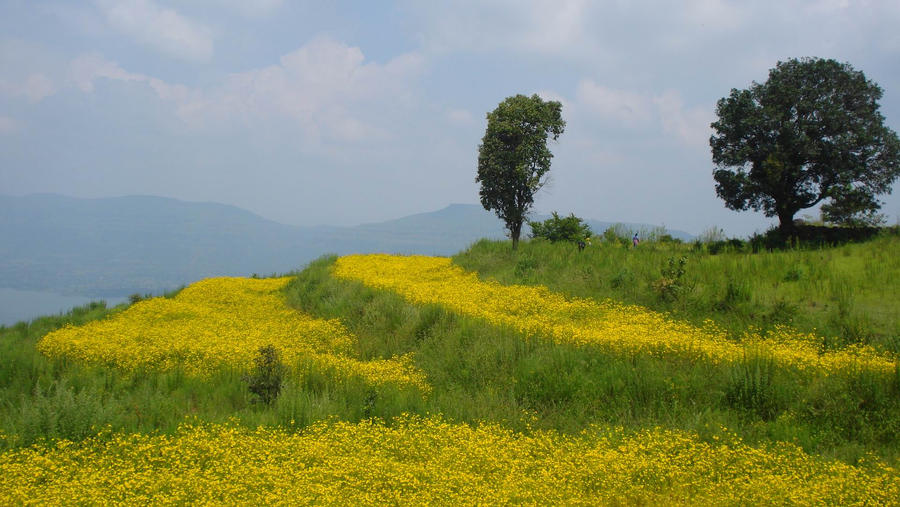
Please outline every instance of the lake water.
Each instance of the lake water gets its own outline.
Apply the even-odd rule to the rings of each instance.
[[[50,292],[22,290],[6,288],[0,288],[0,325],[10,326],[20,321],[28,321],[36,317],[64,313],[74,307],[83,305],[93,301],[105,300],[110,307],[126,301],[128,297],[96,297],[58,294]]]

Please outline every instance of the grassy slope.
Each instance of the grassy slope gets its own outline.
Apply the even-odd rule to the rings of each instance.
[[[532,241],[523,243],[519,251],[513,251],[503,242],[481,241],[453,258],[458,265],[504,283],[540,284],[569,295],[599,299],[609,298],[669,312],[680,318],[699,323],[710,317],[738,337],[750,325],[766,329],[778,324],[788,324],[802,331],[813,332],[827,340],[826,346],[837,347],[853,342],[868,343],[879,349],[900,353],[900,298],[896,295],[900,280],[900,236],[885,236],[869,242],[825,249],[780,251],[759,254],[735,253],[712,255],[686,245],[659,243],[642,244],[636,249],[616,244],[597,243],[580,253],[574,245]],[[653,287],[670,258],[677,258],[686,257],[684,281],[686,292],[673,302],[662,299]]]
[[[35,345],[40,338],[51,331],[70,324],[77,325],[109,316],[123,309],[124,305],[111,309],[99,302],[74,309],[65,316],[44,317],[10,327],[0,327],[0,449],[24,446],[47,439],[65,438],[79,440],[106,428],[135,432],[172,432],[189,417],[214,422],[236,421],[249,426],[276,425],[299,428],[332,415],[345,420],[357,421],[374,415],[369,399],[374,392],[360,381],[350,380],[336,386],[327,373],[307,364],[303,364],[304,378],[292,373],[287,376],[279,399],[272,406],[256,403],[239,371],[221,371],[207,379],[194,378],[177,369],[164,372],[152,371],[123,372],[99,366],[84,365],[61,358],[48,358],[36,351]],[[375,394],[414,411],[422,400],[410,393],[385,388]]]
[[[329,259],[314,262],[289,288],[289,302],[320,317],[339,318],[360,338],[360,355],[375,357],[413,351],[435,390],[423,408],[463,421],[498,420],[519,430],[530,426],[574,432],[591,423],[615,424],[633,428],[661,425],[695,431],[711,439],[722,425],[735,430],[749,441],[780,440],[794,441],[809,450],[853,461],[867,451],[876,451],[894,460],[900,452],[900,385],[895,378],[879,378],[868,375],[804,375],[774,366],[763,358],[732,366],[719,366],[682,360],[614,356],[597,349],[525,341],[510,330],[493,328],[475,319],[453,315],[435,306],[413,307],[394,294],[370,289],[355,283],[335,280],[328,275]]]
[[[247,425],[269,424],[299,427],[330,416],[352,421],[374,416],[388,419],[401,413],[441,413],[455,421],[497,420],[519,431],[534,427],[574,432],[592,423],[621,425],[630,428],[661,426],[691,430],[710,440],[725,426],[751,441],[794,440],[808,450],[852,462],[871,450],[896,463],[900,450],[900,386],[896,380],[865,376],[806,376],[774,367],[763,359],[732,366],[611,355],[599,350],[526,341],[511,330],[491,327],[475,319],[454,315],[437,306],[411,306],[396,295],[329,277],[332,258],[311,263],[286,290],[288,303],[316,316],[341,319],[360,339],[356,351],[361,358],[384,357],[412,351],[434,389],[428,399],[352,382],[335,383],[324,371],[289,377],[280,398],[271,407],[253,403],[238,372],[224,372],[208,381],[186,378],[181,372],[124,374],[43,357],[32,346],[41,335],[68,322],[79,323],[109,313],[102,307],[81,309],[65,317],[46,318],[0,330],[0,429],[15,439],[0,439],[0,447],[26,445],[43,437],[80,438],[106,425],[131,431],[171,431],[188,415],[218,422],[233,417]],[[581,254],[565,245],[523,244],[520,252],[510,253],[508,244],[485,242],[458,256],[457,261],[507,282],[543,283],[569,294],[602,297],[599,286],[625,300],[671,310],[699,320],[720,297],[702,296],[701,282],[722,284],[735,269],[753,269],[779,279],[799,261],[808,268],[794,284],[806,283],[805,273],[825,271],[809,253],[766,254],[750,258],[692,255],[687,264],[694,290],[679,302],[659,302],[649,285],[666,259],[675,253],[650,244],[637,251],[594,247]],[[749,299],[738,301],[749,313],[758,301],[763,313],[771,311],[755,273]],[[866,253],[860,244],[846,256],[843,250],[817,252],[838,261]],[[883,255],[882,273],[897,265],[887,253]],[[736,329],[751,317],[738,313],[731,325]],[[701,265],[725,272],[703,278]],[[871,298],[880,304],[897,304],[894,297]],[[897,244],[886,242],[872,247],[890,252]],[[714,315],[721,320],[730,313],[717,306]],[[863,292],[854,290],[850,297],[857,306]],[[623,283],[609,283],[624,271]]]

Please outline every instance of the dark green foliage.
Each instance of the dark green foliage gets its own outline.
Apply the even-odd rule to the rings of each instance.
[[[822,209],[828,220],[842,224],[870,223],[880,204],[874,196],[889,192],[893,182],[900,174],[900,143],[895,132],[885,125],[877,103],[883,92],[878,86],[848,64],[817,58],[805,58],[778,62],[765,83],[754,83],[746,90],[732,89],[730,95],[717,102],[717,120],[711,126],[716,132],[710,139],[717,195],[733,210],[753,209],[779,218],[782,240],[794,234],[794,216],[798,211],[823,203]]]
[[[141,294],[139,293],[134,293],[130,295],[129,294],[128,299],[130,304],[134,304],[146,299],[150,299],[154,296],[150,293]]]
[[[673,256],[669,258],[666,265],[661,270],[662,277],[653,282],[653,287],[660,299],[670,302],[680,299],[689,289],[684,279],[687,257],[683,256],[676,260]]]
[[[634,275],[631,271],[626,268],[622,268],[610,279],[610,286],[615,289],[633,284],[634,282]]]
[[[785,274],[783,280],[787,282],[793,281],[797,281],[801,280],[805,276],[803,267],[797,266],[792,266]]]
[[[485,210],[493,210],[505,224],[513,243],[513,250],[517,247],[523,224],[534,201],[534,195],[546,182],[545,174],[550,170],[552,154],[547,147],[548,138],[556,141],[565,129],[565,122],[562,118],[560,101],[543,101],[537,94],[530,96],[518,95],[506,99],[493,111],[487,114],[487,128],[479,148],[478,167],[476,182],[480,183],[480,200]]]
[[[708,252],[713,255],[726,252],[742,252],[746,247],[747,243],[741,239],[735,238],[730,238],[732,239],[714,241],[705,245]]]
[[[603,232],[602,237],[603,242],[610,244],[619,244],[625,246],[632,246],[632,236],[637,231],[634,231],[621,224],[617,224],[608,228]]]
[[[799,305],[790,301],[778,297],[771,305],[770,310],[764,316],[764,322],[771,325],[778,324],[792,324],[799,311]]]
[[[254,366],[251,372],[244,378],[248,385],[249,391],[265,404],[271,404],[280,394],[285,373],[285,367],[281,361],[278,351],[274,346],[269,345],[260,347],[258,354],[254,359]]]
[[[742,280],[728,279],[723,297],[717,308],[724,311],[736,308],[739,305],[750,301],[752,296],[752,290],[748,280]]]
[[[772,358],[764,355],[753,354],[746,357],[741,361],[731,366],[729,379],[725,393],[725,399],[728,404],[733,407],[746,410],[766,421],[771,421],[777,416],[783,404],[782,398],[776,378],[777,370],[776,364]]]
[[[526,279],[534,270],[537,266],[537,262],[533,257],[527,256],[523,256],[515,263],[515,273],[518,278],[522,279]]]
[[[591,237],[593,233],[588,225],[580,218],[572,214],[566,217],[560,217],[554,210],[551,217],[542,222],[527,221],[532,230],[532,237],[545,239],[553,242],[566,241],[576,243]]]

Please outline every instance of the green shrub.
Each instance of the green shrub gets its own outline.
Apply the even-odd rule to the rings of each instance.
[[[613,288],[619,288],[627,286],[633,285],[635,278],[635,276],[633,272],[627,268],[620,268],[618,272],[610,279],[610,286]]]
[[[729,278],[725,289],[725,293],[722,299],[716,307],[721,311],[735,309],[740,304],[750,301],[752,296],[752,290],[749,281],[745,279],[735,279]]]
[[[764,355],[753,354],[745,357],[742,361],[735,363],[731,368],[729,380],[725,392],[725,400],[732,407],[745,410],[767,421],[773,420],[780,411],[781,401],[775,386],[776,363],[772,358]]]
[[[542,222],[527,221],[532,230],[532,237],[545,239],[554,242],[563,241],[576,242],[583,241],[591,236],[592,232],[589,226],[584,223],[582,219],[571,214],[567,217],[561,217],[554,211],[549,219]]]
[[[604,243],[613,244],[619,244],[623,246],[631,246],[633,234],[639,231],[635,231],[623,224],[615,224],[605,230],[602,235],[602,239]]]
[[[537,267],[537,262],[533,257],[529,256],[524,256],[518,260],[515,265],[514,270],[516,277],[522,279],[527,278],[530,273]]]
[[[280,359],[277,349],[271,345],[260,347],[257,355],[254,359],[254,367],[250,374],[245,377],[249,391],[265,404],[271,404],[278,396],[281,390],[285,368]]]
[[[804,271],[802,267],[798,266],[792,266],[786,273],[784,277],[783,276],[783,281],[787,282],[792,281],[798,281],[804,278]]]
[[[773,324],[790,324],[799,311],[799,305],[781,298],[778,298],[773,304],[770,311],[765,316],[766,321]]]
[[[706,244],[706,248],[709,254],[714,255],[729,252],[739,252],[744,251],[747,247],[748,243],[738,238],[730,238],[732,239],[714,241]],[[750,248],[752,249],[752,244]]]
[[[662,276],[653,283],[653,287],[660,299],[671,302],[680,299],[688,290],[684,280],[686,262],[687,258],[683,256],[677,260],[673,257],[669,258],[665,267],[661,270]]]

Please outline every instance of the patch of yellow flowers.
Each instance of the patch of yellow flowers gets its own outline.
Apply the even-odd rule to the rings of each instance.
[[[729,442],[705,443],[688,432],[654,429],[630,435],[619,429],[591,428],[574,437],[548,431],[518,434],[495,424],[467,425],[449,423],[438,417],[406,417],[388,426],[376,421],[319,423],[297,434],[278,429],[248,429],[233,425],[184,425],[173,435],[108,434],[78,443],[64,441],[0,454],[0,501],[5,504],[170,504],[197,503],[234,504],[439,504],[443,505],[523,503],[544,505],[629,503],[692,504],[798,504],[803,505],[896,504],[900,498],[900,473],[874,458],[856,466],[809,456],[791,443],[752,448],[733,436]]]
[[[781,363],[803,369],[815,369],[826,372],[848,369],[863,369],[885,373],[895,371],[896,359],[877,354],[871,347],[850,347],[840,351],[822,353],[815,335],[800,333],[788,328],[780,328],[764,336],[749,330],[740,344],[732,341],[710,321],[701,328],[640,307],[607,300],[602,302],[565,296],[541,286],[501,285],[494,281],[480,281],[477,275],[452,264],[449,258],[417,256],[396,256],[378,254],[340,257],[333,265],[333,274],[339,278],[359,281],[368,286],[391,290],[416,304],[440,304],[458,313],[484,319],[495,325],[511,327],[529,336],[545,337],[557,342],[579,345],[600,345],[628,353],[671,354],[686,354],[714,361],[738,361],[750,354],[764,353]]]
[[[361,361],[353,357],[354,336],[337,320],[317,319],[287,307],[280,291],[291,279],[285,277],[272,279],[218,278],[203,280],[183,289],[174,299],[158,298],[141,301],[105,320],[91,322],[81,326],[68,326],[50,333],[41,339],[37,346],[40,351],[51,356],[64,356],[87,362],[116,366],[128,370],[146,368],[164,370],[182,366],[188,374],[202,376],[222,367],[240,370],[248,370],[259,348],[270,344],[280,351],[283,362],[290,366],[302,360],[342,376],[358,376],[373,384],[391,383],[412,386],[427,392],[429,387],[422,372],[413,366],[410,356],[402,356],[384,360]]]

